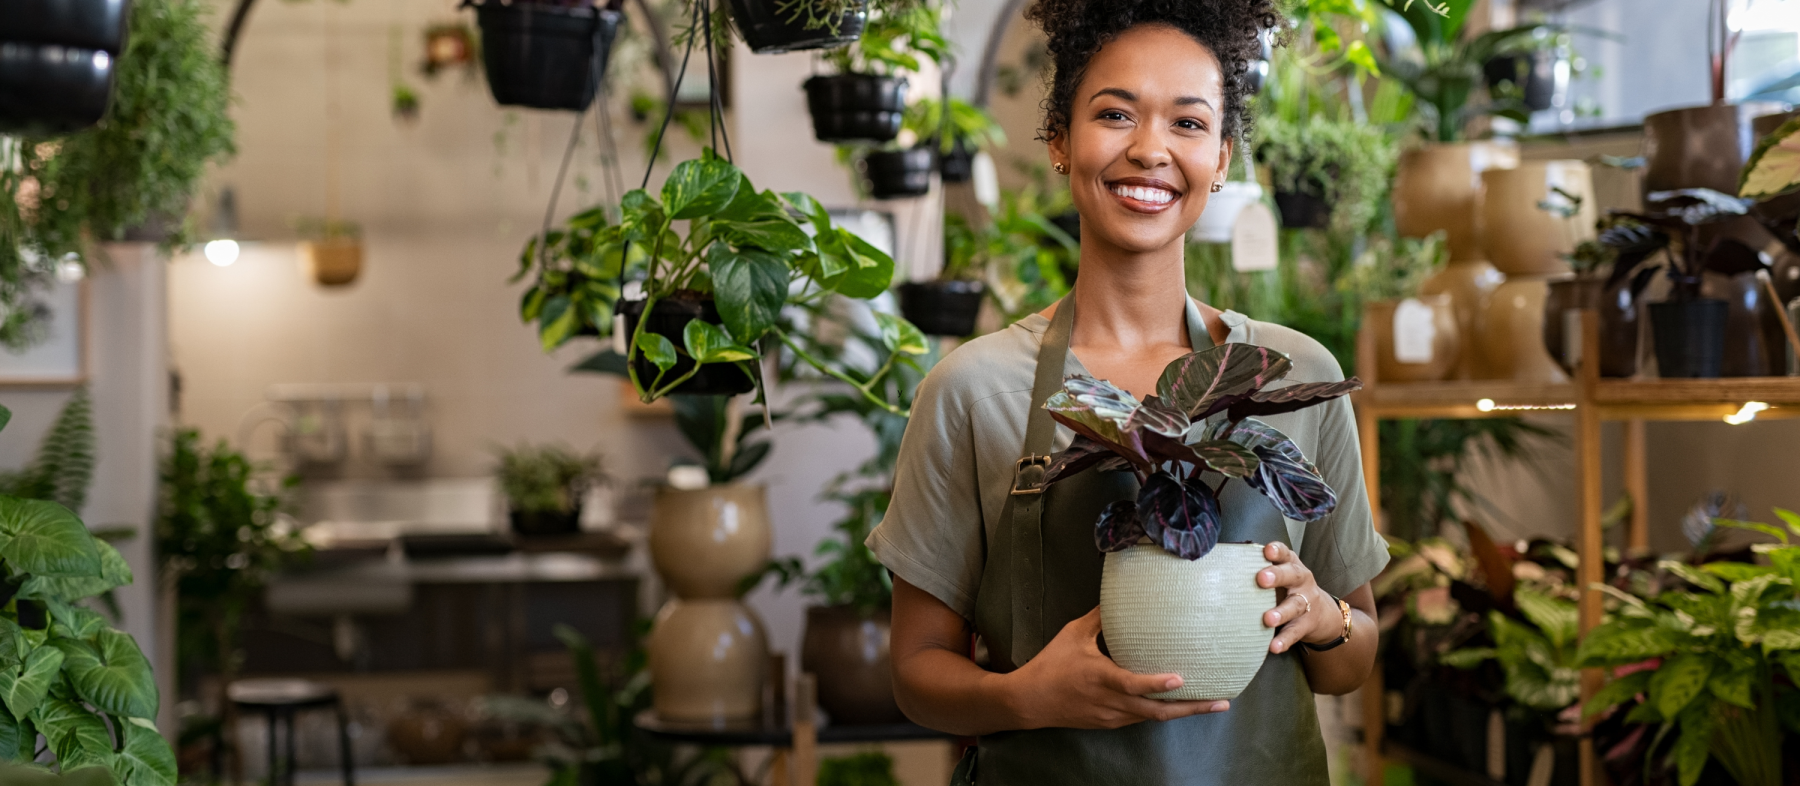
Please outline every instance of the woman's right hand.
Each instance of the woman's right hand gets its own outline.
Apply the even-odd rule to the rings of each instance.
[[[1099,607],[1066,625],[1036,657],[1007,676],[1014,710],[1027,728],[1060,728],[1105,729],[1117,728],[1148,720],[1166,721],[1188,716],[1226,711],[1229,701],[1168,701],[1146,698],[1148,694],[1176,689],[1184,683],[1177,674],[1139,675],[1122,668],[1099,650],[1098,639],[1102,627]]]

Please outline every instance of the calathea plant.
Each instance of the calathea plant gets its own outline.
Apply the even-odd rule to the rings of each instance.
[[[1337,507],[1334,492],[1289,436],[1255,418],[1297,411],[1361,389],[1360,379],[1267,388],[1291,371],[1292,361],[1283,353],[1249,344],[1229,343],[1188,354],[1166,366],[1154,394],[1140,403],[1128,392],[1105,381],[1074,375],[1044,405],[1053,418],[1077,433],[1069,449],[1052,457],[1042,481],[1046,486],[1088,468],[1133,471],[1142,485],[1137,498],[1108,504],[1096,525],[1096,545],[1104,552],[1124,551],[1145,537],[1187,561],[1202,558],[1216,546],[1223,518],[1218,495],[1225,481],[1240,477],[1270,499],[1285,518],[1315,521]],[[1222,475],[1217,487],[1206,482],[1208,472]]]

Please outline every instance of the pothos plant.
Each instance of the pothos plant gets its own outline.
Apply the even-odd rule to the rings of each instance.
[[[0,497],[0,558],[5,580],[0,589],[7,599],[0,609],[0,761],[40,770],[53,768],[67,773],[94,767],[108,771],[122,786],[173,786],[177,775],[173,751],[153,726],[159,699],[150,665],[131,636],[111,627],[103,616],[78,604],[132,582],[134,577],[118,551],[94,537],[76,515],[56,502]],[[0,407],[0,428],[11,414]]]
[[[1712,562],[1697,567],[1669,560],[1658,566],[1683,579],[1691,589],[1667,590],[1645,600],[1603,587],[1621,602],[1615,615],[1589,633],[1579,647],[1576,666],[1607,668],[1614,678],[1584,706],[1588,715],[1628,706],[1625,722],[1660,725],[1653,751],[1666,737],[1675,736],[1665,759],[1675,767],[1681,786],[1695,785],[1709,759],[1716,758],[1735,782],[1747,786],[1778,786],[1782,781],[1783,735],[1800,734],[1800,658],[1800,550],[1790,539],[1800,534],[1800,514],[1777,509],[1786,529],[1765,524],[1719,520],[1720,525],[1757,530],[1775,538],[1776,542],[1756,545],[1769,564]]]
[[[1308,522],[1322,517],[1337,507],[1337,496],[1291,438],[1256,417],[1299,411],[1361,389],[1360,379],[1267,387],[1285,377],[1293,365],[1285,354],[1250,344],[1228,343],[1188,354],[1167,365],[1157,384],[1157,393],[1139,402],[1128,392],[1105,381],[1074,375],[1043,405],[1053,418],[1077,433],[1070,447],[1050,459],[1042,482],[1047,486],[1088,468],[1132,471],[1142,484],[1136,500],[1118,500],[1105,507],[1096,525],[1096,545],[1105,552],[1123,551],[1145,538],[1184,560],[1197,560],[1213,550],[1223,522],[1219,493],[1230,478],[1241,478],[1266,496],[1286,518]],[[1221,475],[1217,486],[1207,483],[1208,473]]]

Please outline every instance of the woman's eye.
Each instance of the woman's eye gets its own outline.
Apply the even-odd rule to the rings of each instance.
[[[1181,128],[1189,130],[1201,131],[1205,131],[1205,125],[1196,120],[1190,119],[1183,119],[1176,122],[1176,125]]]
[[[1126,119],[1125,115],[1121,112],[1116,110],[1104,110],[1099,115],[1099,119],[1106,120],[1119,120],[1121,121]]]

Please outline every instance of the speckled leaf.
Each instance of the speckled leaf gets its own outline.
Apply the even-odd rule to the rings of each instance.
[[[1046,469],[1043,484],[1047,485],[1071,476],[1115,456],[1108,447],[1082,434],[1077,434],[1067,450],[1053,455],[1051,462]]]
[[[741,188],[747,185],[747,180],[735,166],[714,156],[709,153],[700,158],[684,161],[677,165],[665,182],[662,191],[663,203],[671,219],[690,219],[713,214],[731,204]]]
[[[1286,355],[1266,348],[1240,343],[1228,343],[1188,354],[1169,364],[1160,377],[1157,386],[1157,395],[1171,406],[1181,409],[1193,419],[1201,419],[1221,398],[1244,395],[1279,380],[1291,370],[1291,362]]]
[[[1329,383],[1302,383],[1271,390],[1256,391],[1229,405],[1227,410],[1229,419],[1242,420],[1251,417],[1263,417],[1287,413],[1311,407],[1348,394],[1360,389],[1363,385],[1359,379],[1354,377],[1347,380]]]
[[[1762,200],[1792,191],[1800,187],[1800,132],[1800,119],[1788,121],[1758,143],[1743,171],[1738,194],[1741,197]]]
[[[1133,431],[1143,429],[1168,437],[1180,437],[1185,434],[1190,424],[1186,413],[1180,409],[1169,405],[1156,396],[1148,396],[1127,418],[1125,428]]]
[[[1295,443],[1280,431],[1259,420],[1246,419],[1232,426],[1230,420],[1211,424],[1202,434],[1207,439],[1217,439],[1231,428],[1228,439],[1250,449],[1260,460],[1255,472],[1245,478],[1251,485],[1271,500],[1284,517],[1300,521],[1311,521],[1323,517],[1336,508],[1337,499],[1333,491]]]
[[[1122,551],[1136,544],[1145,533],[1138,518],[1137,505],[1133,500],[1118,500],[1111,503],[1104,508],[1096,525],[1096,545],[1103,552],[1113,552]]]
[[[1184,482],[1165,472],[1153,473],[1140,490],[1137,500],[1138,517],[1146,534],[1170,553],[1188,560],[1196,560],[1210,552],[1216,544],[1222,522],[1218,500],[1209,486],[1196,480]]]
[[[1206,440],[1191,446],[1195,453],[1210,469],[1234,478],[1246,478],[1256,472],[1261,462],[1258,456],[1250,449],[1230,440]]]
[[[1649,692],[1656,702],[1658,710],[1665,717],[1675,717],[1703,690],[1713,669],[1713,659],[1708,655],[1692,654],[1678,657],[1665,662],[1658,668],[1650,683]]]

